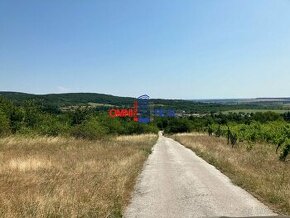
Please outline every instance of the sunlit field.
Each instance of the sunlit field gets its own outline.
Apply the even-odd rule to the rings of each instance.
[[[36,137],[32,138],[12,136],[0,139],[0,217],[121,217],[123,210],[129,199],[135,183],[136,178],[141,170],[144,162],[149,154],[157,138],[157,135],[148,135],[113,137],[108,140],[99,141],[76,140],[71,138],[51,137]]]

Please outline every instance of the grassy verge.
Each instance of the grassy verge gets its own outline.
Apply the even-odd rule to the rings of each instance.
[[[34,137],[36,138],[10,137],[0,139],[0,217],[120,217],[125,206],[129,202],[130,193],[134,186],[135,180],[141,169],[151,149],[157,138],[155,135],[142,135],[138,136],[127,136],[117,137],[104,141],[91,141],[62,138]]]
[[[278,161],[274,146],[267,144],[255,144],[251,148],[245,144],[239,144],[239,146],[235,148],[231,148],[223,138],[210,137],[203,134],[191,133],[193,134],[178,134],[173,136],[173,138],[194,151],[198,155],[219,169],[231,179],[236,184],[246,189],[263,202],[281,214],[290,215],[290,163],[289,161],[285,163]]]

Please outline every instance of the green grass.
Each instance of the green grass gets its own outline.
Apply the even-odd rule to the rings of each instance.
[[[249,113],[264,112],[273,112],[281,114],[285,113],[290,112],[290,110],[286,110],[274,109],[239,109],[235,110],[230,110],[222,112],[225,114],[234,113]]]

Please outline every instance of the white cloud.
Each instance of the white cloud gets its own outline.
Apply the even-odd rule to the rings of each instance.
[[[62,86],[58,86],[57,88],[57,92],[60,93],[66,93],[70,92],[70,89]]]

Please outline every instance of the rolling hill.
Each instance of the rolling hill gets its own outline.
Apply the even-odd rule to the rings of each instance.
[[[76,106],[83,106],[87,105],[102,108],[100,109],[105,110],[110,107],[131,107],[135,99],[130,97],[123,97],[104,94],[92,93],[75,93],[53,94],[46,94],[42,95],[17,92],[6,92],[0,91],[0,95],[20,105],[29,100],[33,100],[47,106],[51,107],[62,108]],[[156,107],[161,108],[170,108],[187,113],[203,113],[243,109],[284,109],[288,106],[289,108],[290,99],[285,98],[284,101],[279,101],[275,99],[265,101],[261,101],[261,99],[254,100],[248,101],[250,100],[241,99],[233,101],[231,100],[184,100],[162,99],[151,99],[151,103]]]

